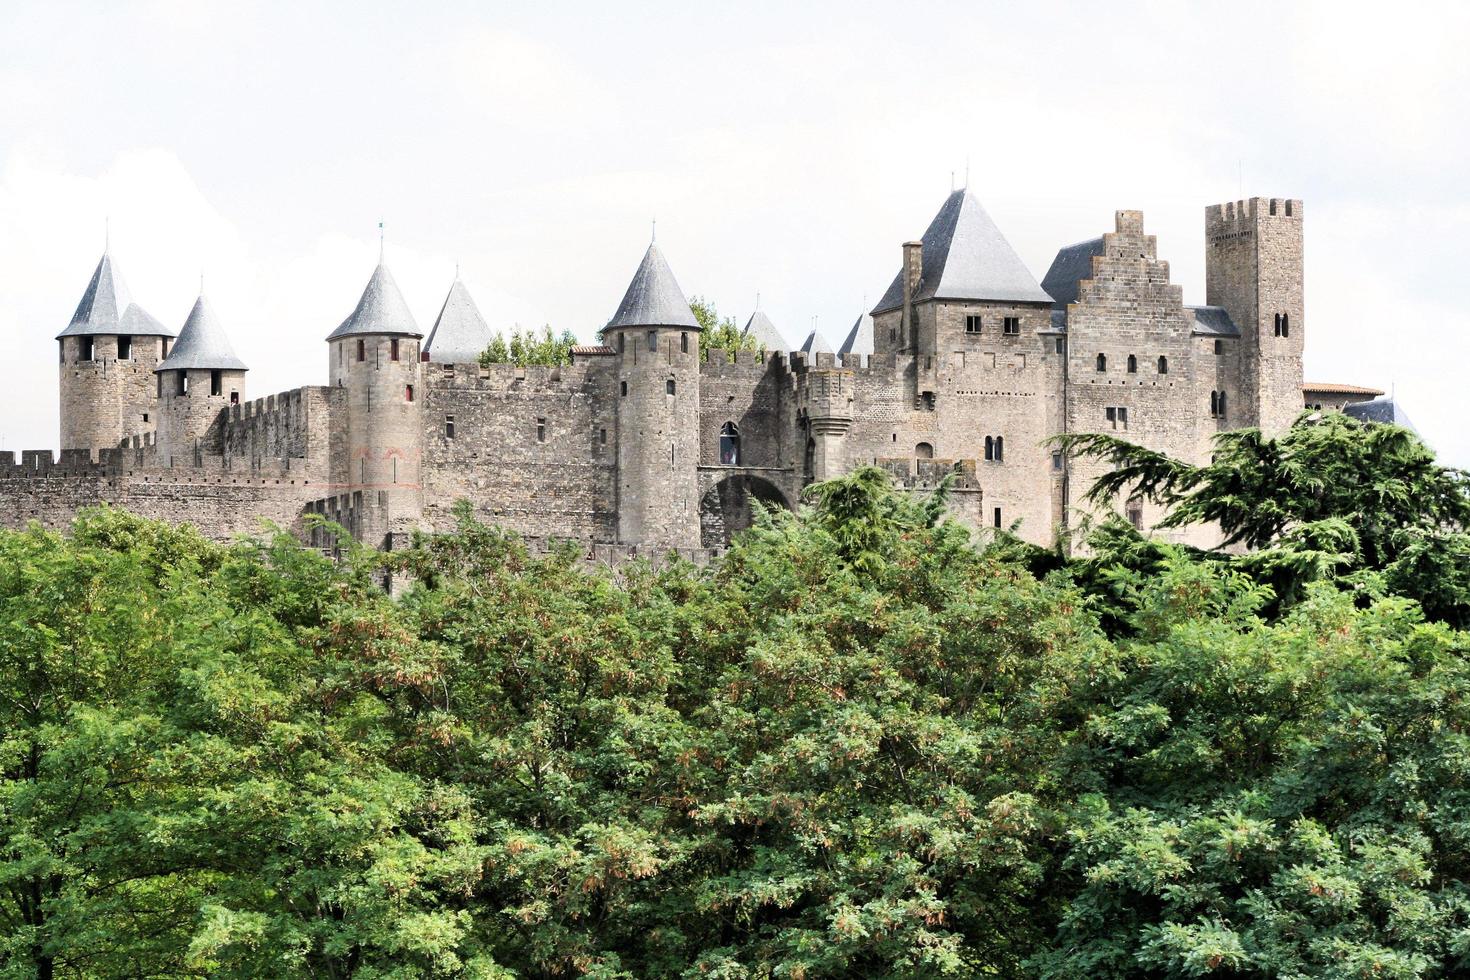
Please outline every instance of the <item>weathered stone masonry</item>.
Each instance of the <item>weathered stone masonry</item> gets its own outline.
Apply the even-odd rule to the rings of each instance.
[[[351,315],[327,338],[327,383],[247,401],[246,371],[202,296],[177,336],[132,302],[109,256],[104,256],[59,343],[62,452],[0,453],[0,523],[64,526],[79,508],[104,502],[222,536],[258,531],[263,519],[302,532],[306,513],[331,517],[373,546],[392,548],[413,530],[449,526],[455,501],[466,500],[479,517],[535,539],[577,539],[594,559],[677,550],[697,557],[719,548],[752,520],[753,502],[791,508],[805,485],[872,463],[916,491],[952,478],[951,508],[974,527],[1016,527],[1027,540],[1047,544],[1078,520],[1077,500],[1099,471],[1054,452],[1047,439],[1062,432],[1109,431],[1186,460],[1204,461],[1216,432],[1246,426],[1282,431],[1303,407],[1303,205],[1297,200],[1257,198],[1208,207],[1205,216],[1208,306],[1187,306],[1138,211],[1118,211],[1111,231],[1060,250],[1041,284],[1025,268],[974,196],[961,190],[948,199],[921,239],[902,244],[894,283],[834,355],[814,333],[791,354],[763,312],[746,326],[767,350],[736,355],[702,351],[699,326],[661,253],[651,245],[597,346],[575,348],[568,367],[521,367],[475,363],[493,335],[462,283],[455,283],[427,340],[412,318],[387,266],[379,264]],[[1373,390],[1308,385],[1306,403],[1339,407]],[[1145,528],[1163,516],[1139,502],[1119,500],[1115,506]],[[1176,535],[1208,545],[1209,528]]]

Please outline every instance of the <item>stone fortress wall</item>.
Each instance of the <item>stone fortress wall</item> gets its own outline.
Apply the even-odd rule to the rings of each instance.
[[[447,528],[461,499],[482,519],[537,541],[575,539],[602,560],[674,550],[702,559],[752,520],[754,502],[793,508],[806,485],[868,464],[884,468],[901,487],[924,493],[950,477],[952,513],[975,528],[1015,527],[1024,539],[1049,545],[1086,515],[1078,502],[1099,470],[1056,452],[1048,438],[1064,432],[1110,432],[1189,461],[1205,461],[1216,432],[1253,424],[1279,432],[1302,410],[1302,202],[1261,198],[1210,207],[1205,219],[1209,307],[1188,306],[1137,211],[1118,211],[1112,231],[1061,250],[1041,284],[1024,268],[972,194],[952,194],[923,237],[901,248],[898,275],[881,302],[835,354],[813,334],[789,352],[772,343],[761,353],[701,352],[698,326],[662,255],[652,245],[598,347],[578,347],[566,367],[481,366],[473,359],[492,334],[458,281],[425,340],[383,264],[327,346],[329,383],[243,401],[244,373],[202,297],[177,339],[131,303],[105,256],[60,344],[63,452],[0,453],[0,524],[63,527],[79,508],[105,502],[151,517],[193,524],[217,539],[257,531],[265,519],[302,533],[307,513],[335,519],[372,547],[397,547],[413,529]],[[1162,517],[1151,505],[1119,500],[1114,507],[1145,529]],[[1173,537],[1209,545],[1213,532],[1203,527]],[[121,339],[129,328],[156,332]]]

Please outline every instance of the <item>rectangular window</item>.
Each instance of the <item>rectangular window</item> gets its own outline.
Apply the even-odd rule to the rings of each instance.
[[[169,353],[170,343],[168,338],[161,338],[161,359],[166,359]]]
[[[688,353],[689,349],[688,338],[688,333],[681,333],[681,352]]]
[[[163,373],[156,374],[157,384],[157,397],[161,399],[163,395]]]
[[[80,340],[80,349],[79,360],[84,361],[90,361],[94,359],[94,351],[95,343],[94,338],[87,336],[83,336]]]
[[[979,315],[966,315],[965,320],[965,332],[968,334],[980,334],[982,331],[982,317]]]
[[[230,405],[238,405],[239,401],[239,391],[232,391],[230,394]]]
[[[1143,514],[1141,502],[1131,501],[1127,504],[1126,515],[1128,520],[1136,530],[1142,530],[1143,526]]]
[[[1214,342],[1214,352],[1217,356],[1223,354],[1224,350],[1223,341],[1216,339]]]
[[[362,339],[358,339],[357,344],[357,360],[361,362],[365,361],[365,341]]]
[[[131,360],[132,337],[127,335],[119,335],[117,339],[118,354],[117,355],[119,360]]]
[[[617,348],[619,353],[623,353],[625,351],[626,341],[626,335],[620,331],[617,338]]]
[[[400,359],[400,342],[398,338],[390,338],[390,360],[397,361]]]
[[[413,385],[405,385],[405,401],[411,404],[414,400],[414,389]]]
[[[142,421],[147,424],[150,420],[150,416],[149,413],[142,413]]]
[[[1051,457],[1052,463],[1052,469],[1055,471],[1060,471],[1063,467],[1063,454],[1060,452],[1054,452]]]
[[[657,332],[653,330],[647,331],[647,348],[649,352],[657,352]]]
[[[603,428],[599,430],[599,443],[602,445],[606,445],[607,441],[607,430]]]
[[[546,419],[542,417],[537,419],[537,442],[542,443],[546,442]]]
[[[1128,411],[1126,407],[1106,407],[1105,412],[1106,419],[1110,424],[1113,429],[1126,429],[1128,421]]]
[[[444,429],[445,438],[451,440],[455,438],[455,417],[451,414],[446,414],[445,418]]]
[[[220,370],[211,370],[210,374],[211,396],[218,396],[222,395],[222,374]]]
[[[1054,341],[1054,349],[1056,354],[1060,355],[1065,353],[1065,339],[1061,337],[1057,337]]]
[[[187,371],[181,370],[177,372],[177,386],[176,391],[177,395],[182,396],[187,395],[188,391],[188,380]]]
[[[995,507],[993,511],[993,526],[998,529],[1002,527],[1002,511],[1000,507]]]
[[[1005,317],[1003,320],[1003,332],[1008,335],[1018,335],[1020,332],[1020,317]]]

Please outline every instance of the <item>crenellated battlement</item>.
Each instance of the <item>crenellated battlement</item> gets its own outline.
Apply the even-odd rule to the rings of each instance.
[[[932,490],[950,476],[955,477],[951,488],[958,491],[977,492],[982,490],[974,459],[915,459],[911,457],[879,457],[874,460],[874,465],[886,471],[897,486],[912,490]]]
[[[761,379],[771,372],[785,370],[785,362],[779,354],[774,352],[740,351],[731,356],[730,352],[720,349],[709,349],[699,365],[700,378],[725,380],[747,378],[753,381]]]
[[[1273,217],[1300,220],[1303,216],[1303,202],[1299,199],[1253,197],[1252,198],[1207,206],[1206,211],[1207,234],[1214,234],[1217,226],[1251,223],[1262,217]]]
[[[560,366],[533,365],[524,367],[506,363],[483,365],[472,363],[424,364],[424,378],[430,389],[495,390],[525,389],[530,391],[573,392],[582,388],[592,373],[607,369],[603,363],[583,363]]]

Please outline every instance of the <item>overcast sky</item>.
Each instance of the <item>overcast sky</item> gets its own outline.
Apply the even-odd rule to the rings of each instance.
[[[703,294],[743,324],[756,300],[795,343],[815,324],[834,344],[896,272],[901,241],[920,235],[955,180],[969,183],[1039,280],[1059,246],[1110,230],[1115,209],[1140,208],[1188,302],[1203,303],[1203,208],[1250,194],[1305,199],[1307,379],[1393,387],[1420,430],[1450,463],[1470,466],[1470,428],[1461,424],[1470,339],[1463,296],[1470,238],[1470,5],[1319,3],[737,3],[78,3],[0,2],[0,375],[0,449],[57,445],[55,345],[101,253],[109,215],[113,256],[137,301],[170,326],[181,327],[204,274],[206,291],[250,372],[249,397],[326,381],[325,335],[351,311],[377,257],[377,222],[387,223],[387,259],[426,333],[458,266],[492,328],[549,324],[589,339],[614,310],[657,221],[658,240],[687,295]]]

